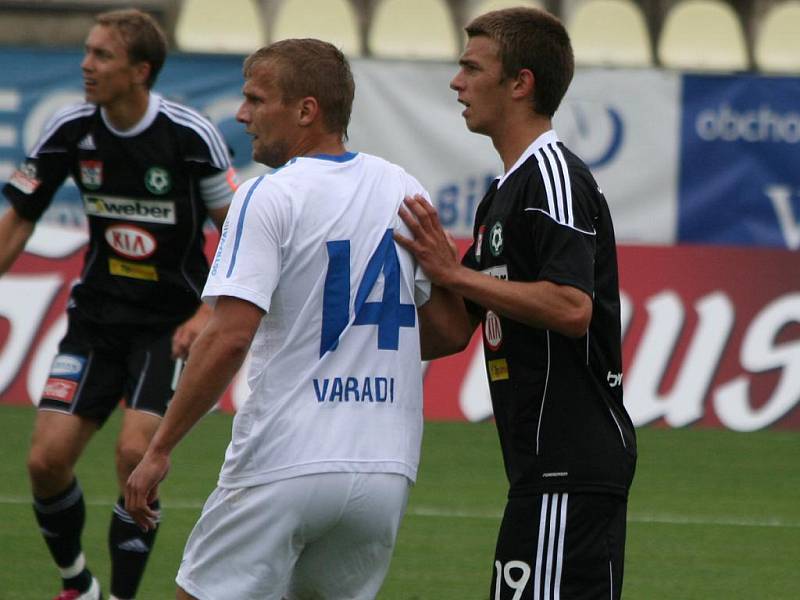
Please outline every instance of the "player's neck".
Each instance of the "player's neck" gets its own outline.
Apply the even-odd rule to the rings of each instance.
[[[105,117],[114,128],[120,131],[125,131],[130,129],[140,122],[146,113],[148,108],[150,98],[150,94],[149,90],[142,88],[129,96],[107,104],[103,105],[104,113]]]
[[[504,126],[501,131],[495,133],[491,136],[494,146],[501,158],[505,171],[510,170],[532,142],[541,135],[552,128],[552,123],[549,118],[538,115],[534,115],[523,119],[514,120],[510,119],[505,121]]]
[[[319,154],[334,155],[341,155],[347,151],[340,136],[336,135],[327,134],[322,136],[315,136],[302,141],[298,146],[295,156],[311,156]]]

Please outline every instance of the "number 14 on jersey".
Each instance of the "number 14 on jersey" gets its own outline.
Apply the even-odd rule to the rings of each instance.
[[[400,327],[415,327],[415,305],[400,303],[400,265],[391,229],[387,229],[369,260],[357,290],[352,314],[354,326],[373,325],[378,326],[377,345],[380,350],[398,350]],[[320,350],[320,358],[327,352],[336,350],[340,336],[350,321],[350,258],[351,240],[327,241],[328,265],[324,288]],[[366,302],[381,274],[385,280],[381,302]]]

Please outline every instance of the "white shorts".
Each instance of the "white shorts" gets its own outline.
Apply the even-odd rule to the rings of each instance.
[[[403,475],[376,473],[324,473],[293,478],[258,486],[235,489],[217,488],[210,496],[188,540],[176,581],[181,588],[200,600],[221,600],[232,598],[239,600],[317,600],[371,600],[375,598],[388,570],[399,526],[405,510],[411,482]]]

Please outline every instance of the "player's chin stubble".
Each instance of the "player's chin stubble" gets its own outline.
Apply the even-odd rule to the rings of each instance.
[[[278,141],[268,145],[262,146],[259,148],[254,148],[254,159],[258,162],[266,165],[272,168],[276,168],[285,164],[289,159],[288,152],[289,154],[288,144],[282,141]]]

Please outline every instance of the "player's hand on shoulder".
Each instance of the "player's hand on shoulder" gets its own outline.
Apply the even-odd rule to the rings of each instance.
[[[413,240],[395,232],[394,239],[399,245],[414,255],[422,268],[431,280],[438,285],[448,287],[449,277],[460,265],[458,254],[454,239],[441,225],[436,209],[421,194],[410,197],[406,197],[398,212],[401,218],[413,235]]]

